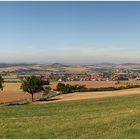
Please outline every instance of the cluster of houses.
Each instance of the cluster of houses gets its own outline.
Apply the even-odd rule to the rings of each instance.
[[[50,82],[53,81],[60,81],[58,82],[65,81],[110,81],[127,80],[133,79],[136,80],[140,80],[140,71],[136,72],[137,71],[122,71],[118,70],[120,71],[113,71],[105,72],[101,72],[97,71],[93,73],[73,73],[57,72],[52,72],[49,74],[39,74],[34,76],[43,76],[45,80],[49,80]],[[16,80],[16,79],[20,80],[26,76],[30,76],[30,74],[26,75],[28,74],[20,74],[16,75],[18,74],[6,73],[8,74],[0,74],[6,79],[14,79],[15,82]]]
[[[82,73],[75,73],[77,74],[73,73],[72,74],[64,73],[66,74],[62,73],[57,73],[55,74],[51,73],[50,75],[44,76],[44,78],[49,80],[50,81],[60,81],[58,82],[65,81],[110,81],[125,80],[129,80],[130,78],[128,74],[124,73],[118,73],[109,75],[97,74],[89,74],[85,73],[81,74]]]

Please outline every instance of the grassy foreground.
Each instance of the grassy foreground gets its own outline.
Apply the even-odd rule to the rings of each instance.
[[[0,106],[0,138],[140,138],[140,95],[128,95],[130,96],[113,97],[109,98],[84,100],[78,101],[71,101],[55,103],[40,105],[32,105],[10,106]]]

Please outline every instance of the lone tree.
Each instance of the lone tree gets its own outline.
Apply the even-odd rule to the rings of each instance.
[[[4,80],[0,74],[0,89],[3,90],[3,86]]]
[[[21,88],[24,92],[27,92],[32,95],[32,102],[33,100],[33,96],[34,94],[45,90],[44,89],[43,87],[45,84],[44,79],[43,81],[42,77],[30,76],[29,77],[25,77],[22,81]]]

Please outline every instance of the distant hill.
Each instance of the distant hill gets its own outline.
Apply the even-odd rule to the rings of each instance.
[[[113,66],[117,64],[106,62],[102,62],[104,63],[99,63],[95,65],[104,65]]]
[[[70,65],[66,65],[59,63],[54,63],[48,66],[51,66],[49,67],[55,68],[68,67]]]
[[[140,65],[140,63],[123,63],[119,65],[125,66],[138,65]]]
[[[89,64],[81,65],[69,65],[60,63],[46,64],[41,64],[25,63],[0,63],[0,72],[34,72],[43,71],[66,72],[91,72],[97,70],[95,71],[104,70],[109,70],[118,68],[133,69],[140,69],[140,64],[138,63],[128,63],[116,64],[105,62],[103,63],[94,64],[88,65]]]
[[[31,66],[36,64],[32,64],[22,63],[0,63],[0,68],[3,68],[17,66]]]

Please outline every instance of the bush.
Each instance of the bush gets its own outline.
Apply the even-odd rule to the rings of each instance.
[[[48,95],[52,88],[49,86],[48,86],[44,88],[44,95],[43,93],[44,97],[46,95]]]
[[[50,81],[48,80],[43,80],[44,84],[45,85],[49,85],[50,83]]]
[[[86,89],[85,85],[72,85],[66,84],[66,85],[62,83],[58,83],[57,87],[57,91],[61,91],[63,94],[70,93],[77,92],[83,89]]]

